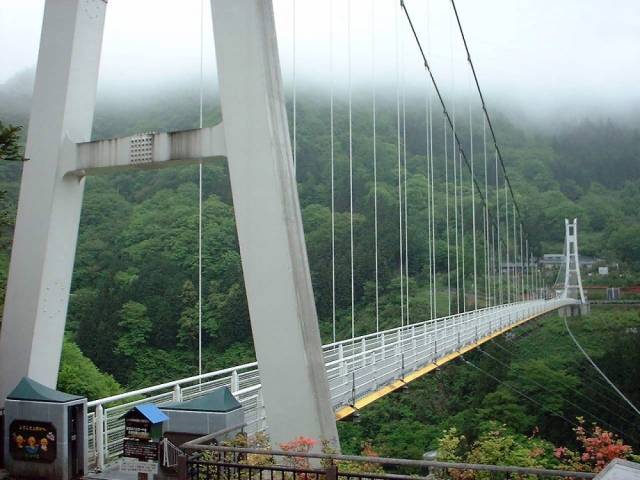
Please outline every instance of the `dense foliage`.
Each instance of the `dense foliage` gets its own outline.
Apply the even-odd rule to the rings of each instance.
[[[75,342],[89,359],[128,389],[192,374],[196,371],[197,311],[197,169],[191,166],[164,170],[122,173],[87,179],[68,319],[69,341]],[[497,114],[496,123],[508,169],[535,253],[561,250],[564,216],[580,218],[582,253],[622,261],[621,270],[632,273],[640,265],[640,253],[634,240],[640,228],[640,179],[636,176],[638,132],[622,125],[589,122],[560,130],[552,137],[526,131]],[[227,167],[222,160],[205,165],[203,292],[204,369],[212,369],[253,359],[250,331]],[[325,92],[312,91],[299,93],[297,137],[298,180],[309,259],[323,338],[330,339],[332,307],[329,110]],[[354,102],[353,144],[356,332],[370,331],[375,323],[373,145],[369,98],[362,93]],[[399,324],[398,155],[395,100],[380,94],[378,101],[377,134],[380,300],[380,323],[382,327]],[[407,168],[409,287],[412,322],[426,319],[430,309],[427,287],[427,230],[424,97],[410,94],[407,104]],[[197,89],[186,87],[119,102],[109,98],[98,105],[93,136],[97,139],[143,131],[178,130],[197,126]],[[349,210],[347,113],[345,103],[335,102],[336,304],[339,339],[350,334]],[[434,121],[436,241],[437,312],[447,312],[444,158],[442,122]],[[0,88],[0,117],[15,124],[26,125],[28,98],[23,93],[24,78]],[[592,154],[582,162],[580,139],[590,143],[598,131],[607,132],[606,138],[622,138],[603,172]],[[463,173],[463,192],[465,215],[465,285],[468,293],[472,290],[471,184],[467,170]],[[14,213],[21,165],[9,162],[0,165],[0,190],[7,189],[7,207]],[[482,162],[482,128],[475,128],[475,162]],[[488,173],[490,208],[494,210],[494,166],[489,160]],[[205,125],[218,122],[220,113],[214,105],[206,105]],[[572,177],[563,167],[568,161],[579,164],[582,177]],[[0,256],[0,275],[6,276],[9,252],[4,248]],[[464,139],[469,128],[459,119],[460,136]],[[477,270],[484,271],[482,255]],[[473,121],[481,126],[479,115]]]

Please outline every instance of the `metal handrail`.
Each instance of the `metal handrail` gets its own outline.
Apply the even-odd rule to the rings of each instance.
[[[335,409],[353,402],[352,389],[358,398],[374,388],[378,379],[388,382],[432,362],[490,334],[500,328],[508,327],[534,314],[539,315],[575,301],[557,298],[549,300],[531,300],[484,308],[421,322],[337,342],[324,346],[325,362],[330,378],[331,402]],[[146,401],[155,400],[158,404],[181,400],[183,390],[191,390],[199,385],[194,383],[206,379],[213,379],[199,391],[189,393],[189,398],[194,398],[222,385],[228,385],[244,406],[246,414],[257,417],[251,422],[250,434],[265,427],[264,407],[261,396],[261,386],[257,362],[245,364],[108,397],[90,402],[92,408],[94,431],[90,432],[92,450],[98,469],[102,469],[107,458],[116,454],[123,437],[123,427],[119,418],[124,408]],[[157,393],[151,397],[139,398],[121,405],[104,409],[105,404],[142,396],[150,393]],[[248,387],[240,388],[248,383]],[[370,378],[372,373],[376,378]]]
[[[227,453],[262,455],[269,457],[287,457],[336,461],[343,461],[361,463],[420,468],[440,468],[464,470],[471,470],[521,474],[526,475],[549,476],[575,478],[593,478],[597,474],[590,472],[583,472],[527,467],[485,464],[402,459],[383,457],[361,456],[308,452],[296,452],[279,450],[231,447],[211,445],[206,445],[199,443],[204,437],[180,445],[185,451],[207,451]],[[209,462],[205,461],[201,463],[217,463],[214,461]]]

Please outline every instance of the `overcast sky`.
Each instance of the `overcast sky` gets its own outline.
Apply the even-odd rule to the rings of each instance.
[[[532,106],[569,104],[584,99],[599,105],[609,104],[616,108],[638,104],[640,84],[640,0],[456,0],[481,83],[489,95],[488,102],[499,103],[501,94]],[[348,75],[348,5],[351,4],[351,74],[354,85],[370,86],[373,75],[380,81],[395,82],[398,75],[407,85],[424,83],[424,71],[405,19],[399,11],[396,0],[295,0],[296,75],[301,83],[312,79],[328,87],[332,64],[334,83],[338,89],[346,87]],[[198,76],[200,60],[200,0],[109,0],[100,70],[99,90],[125,91],[131,86],[151,87]],[[466,93],[470,85],[469,74],[449,0],[405,0],[429,54],[436,77],[446,92]],[[0,0],[0,83],[36,63],[44,0]],[[274,0],[284,78],[290,79],[293,68],[293,0]],[[209,3],[204,1],[204,53],[206,74],[210,85],[214,82],[215,62]]]

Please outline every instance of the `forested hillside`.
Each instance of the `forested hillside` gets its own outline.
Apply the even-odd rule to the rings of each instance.
[[[87,178],[67,328],[66,360],[80,359],[74,344],[101,370],[129,389],[193,374],[196,370],[197,314],[197,167],[167,169]],[[581,253],[620,262],[625,279],[633,279],[640,268],[640,158],[640,135],[636,128],[614,122],[589,121],[557,129],[551,137],[495,113],[496,128],[511,181],[522,209],[534,254],[561,251],[564,217],[579,217]],[[221,161],[206,165],[204,185],[204,368],[208,370],[252,359],[252,344],[226,164]],[[329,106],[327,92],[303,91],[298,95],[297,168],[307,246],[322,333],[329,340],[331,326],[331,226]],[[374,325],[374,241],[371,99],[364,92],[355,99],[353,127],[356,331],[365,333]],[[382,327],[399,325],[398,182],[395,98],[378,98],[377,135],[380,287],[380,316]],[[424,97],[416,93],[407,99],[407,184],[409,231],[408,246],[412,321],[425,320],[429,311],[427,283],[427,231]],[[144,131],[165,131],[197,127],[197,89],[186,86],[124,99],[101,98],[94,123],[94,138],[104,138]],[[347,113],[345,104],[337,101],[335,125],[336,257],[337,315],[339,336],[350,334],[349,210]],[[436,261],[439,313],[447,312],[443,124],[434,110],[433,144],[435,159]],[[0,120],[26,126],[28,107],[28,79],[18,78],[0,88]],[[8,191],[6,208],[13,216],[21,164],[6,162],[0,166],[0,189]],[[465,243],[468,266],[472,258],[470,178],[465,170]],[[482,165],[482,118],[474,117],[475,161]],[[205,126],[220,120],[216,105],[206,105]],[[493,153],[489,148],[489,198],[494,198]],[[0,273],[4,285],[9,253],[5,247],[0,257]],[[96,396],[118,388],[113,379],[106,379]],[[460,118],[457,126],[463,140],[468,134],[468,125]],[[467,268],[466,281],[470,289],[472,272]],[[8,230],[2,240],[11,239]]]

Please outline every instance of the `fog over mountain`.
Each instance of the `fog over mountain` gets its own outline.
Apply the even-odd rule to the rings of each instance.
[[[537,120],[544,126],[552,118],[570,122],[585,116],[637,119],[640,102],[637,86],[640,82],[640,4],[632,0],[619,0],[613,5],[596,0],[550,0],[488,1],[458,0],[457,6],[476,67],[490,108],[509,111],[517,117]],[[327,93],[332,80],[338,95],[345,92],[349,70],[355,87],[369,91],[374,77],[380,87],[426,88],[424,69],[406,21],[395,0],[312,1],[308,0],[274,0],[283,72],[290,91],[293,74],[294,28],[295,32],[295,72],[298,84],[311,85]],[[110,0],[108,5],[99,83],[99,98],[121,99],[127,103],[140,96],[192,89],[197,97],[200,66],[200,22],[203,27],[203,60],[206,94],[210,99],[215,93],[215,60],[209,2],[198,0],[175,2],[151,0]],[[426,50],[435,75],[446,97],[464,98],[472,91],[471,78],[449,0],[409,0],[405,1]],[[0,6],[0,83],[8,81],[36,63],[44,0],[3,0]],[[351,18],[351,42],[347,34]],[[348,55],[350,47],[352,60],[349,68]]]

